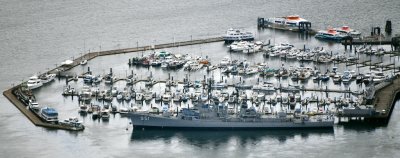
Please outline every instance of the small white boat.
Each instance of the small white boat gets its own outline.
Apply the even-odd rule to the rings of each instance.
[[[230,64],[231,62],[230,58],[229,57],[225,57],[221,60],[220,65],[221,66],[226,66]]]
[[[125,92],[123,96],[124,100],[129,101],[131,100],[132,96],[130,92]]]
[[[86,114],[88,111],[88,105],[84,104],[81,104],[79,107],[79,113]]]
[[[342,79],[342,74],[340,73],[336,73],[332,78],[334,83],[341,83]]]
[[[75,117],[71,117],[68,119],[66,119],[58,123],[63,126],[67,126],[71,127],[76,130],[83,130],[85,128],[81,121],[77,120],[79,119]]]
[[[162,96],[162,101],[165,102],[170,102],[171,100],[171,94],[168,92],[166,93]]]
[[[110,116],[110,112],[109,109],[102,109],[100,113],[100,117],[101,117],[103,121],[105,121],[109,120]]]
[[[127,108],[123,107],[122,106],[119,110],[120,115],[127,115],[128,114],[130,110]]]
[[[373,78],[373,82],[375,83],[379,83],[385,80],[386,78],[385,74],[382,72],[375,72]]]
[[[141,92],[137,92],[135,98],[136,101],[140,101],[143,100],[143,94]]]
[[[351,75],[350,71],[344,71],[342,78],[342,82],[345,83],[351,82],[350,81],[352,78],[352,73]]]
[[[29,109],[32,111],[39,111],[40,109],[40,107],[38,103],[33,101],[34,100],[29,100]]]
[[[116,97],[118,101],[119,100],[125,99],[123,97],[123,95],[124,97],[123,92],[119,92]]]
[[[151,101],[153,98],[153,93],[150,91],[146,91],[143,96],[145,101]]]
[[[80,63],[80,65],[86,65],[88,61],[85,59],[86,60],[82,60]]]

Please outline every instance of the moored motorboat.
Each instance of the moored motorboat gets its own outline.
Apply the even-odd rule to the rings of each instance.
[[[103,108],[100,113],[100,116],[103,121],[108,121],[110,117],[110,110],[105,108]]]
[[[36,102],[33,100],[29,100],[29,102],[28,106],[30,110],[34,112],[38,112],[40,109],[40,105]]]
[[[70,127],[74,130],[82,130],[86,127],[82,124],[82,122],[78,120],[79,119],[75,117],[71,117],[69,118],[59,122],[60,125]]]
[[[340,41],[347,37],[350,37],[345,33],[339,32],[334,29],[330,28],[328,30],[324,30],[318,31],[316,35],[314,36],[317,38],[325,40]]]
[[[40,78],[42,83],[45,84],[50,82],[54,80],[56,76],[56,74],[46,74],[42,75],[38,78]]]
[[[27,87],[32,90],[33,89],[35,89],[41,87],[43,85],[42,81],[38,76],[34,75],[35,76],[30,77],[28,81],[27,82]]]
[[[41,119],[47,122],[52,123],[57,123],[58,121],[58,113],[54,108],[48,107],[44,107],[42,108],[41,108],[38,114]]]
[[[351,75],[350,71],[347,71],[347,70],[343,72],[342,78],[342,82],[345,83],[349,83],[352,78],[352,73]]]

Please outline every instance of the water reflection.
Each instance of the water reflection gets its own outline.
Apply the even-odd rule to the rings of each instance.
[[[303,139],[307,139],[311,135],[334,135],[334,129],[313,129],[309,130],[251,130],[253,131],[245,130],[231,130],[209,131],[204,131],[202,130],[198,131],[166,130],[133,130],[131,136],[131,143],[142,142],[159,140],[163,141],[167,143],[174,139],[178,139],[188,144],[197,146],[202,147],[206,145],[209,147],[210,143],[214,146],[219,146],[222,144],[226,144],[232,140],[236,140],[239,144],[243,146],[250,143],[253,144],[258,144],[259,141],[266,140],[277,140],[281,143],[285,143],[289,139],[299,136]]]
[[[350,122],[342,123],[342,125],[343,129],[348,131],[365,132],[371,132],[376,130],[377,129],[381,128],[385,128],[388,126],[386,125],[380,125],[376,124],[376,125],[363,122],[359,121],[355,122]]]

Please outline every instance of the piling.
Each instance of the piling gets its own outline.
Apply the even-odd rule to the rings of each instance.
[[[387,34],[391,34],[392,30],[392,23],[389,19],[388,21],[387,19],[385,27],[385,31]]]

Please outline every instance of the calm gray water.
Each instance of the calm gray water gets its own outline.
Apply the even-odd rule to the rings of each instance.
[[[313,27],[322,29],[331,26],[349,25],[368,35],[371,26],[384,26],[385,19],[392,19],[394,32],[400,33],[400,1],[396,0],[375,1],[371,0],[352,0],[344,1],[338,0],[324,1],[320,0],[252,1],[221,0],[183,1],[126,0],[117,2],[106,0],[91,0],[87,1],[71,0],[38,1],[32,0],[6,1],[0,0],[0,70],[1,74],[0,89],[4,90],[38,72],[52,68],[64,60],[73,58],[89,51],[93,51],[132,47],[138,45],[146,45],[186,40],[219,36],[229,27],[241,27],[256,32],[256,18],[298,14],[313,22]],[[245,131],[203,132],[157,131],[133,132],[128,120],[117,115],[107,123],[94,122],[87,118],[82,118],[87,126],[84,132],[77,133],[58,130],[49,130],[35,126],[6,99],[0,95],[0,157],[75,157],[79,156],[92,157],[240,157],[393,157],[400,154],[400,122],[400,110],[395,108],[388,126],[376,128],[368,127],[353,127],[335,126],[334,131]],[[69,98],[63,100],[60,93],[44,93],[54,88],[60,90],[63,84],[56,80],[55,84],[37,91],[40,102],[58,107],[61,117],[76,113],[76,105],[72,105]],[[129,54],[118,57],[108,58],[98,58],[90,65],[99,72],[107,71],[111,66],[123,75],[128,69],[126,65],[127,57],[135,56]],[[276,32],[274,38],[276,42],[289,42],[299,46],[306,44],[312,46],[321,45],[338,52],[343,51],[341,45],[333,45],[318,41],[313,38],[304,40],[294,34]],[[182,50],[192,53],[202,53],[216,58],[230,55],[222,49],[222,43],[188,47]],[[261,31],[257,33],[260,38],[273,39],[271,31]],[[78,67],[73,71],[82,72]],[[248,60],[258,60],[250,56]]]

